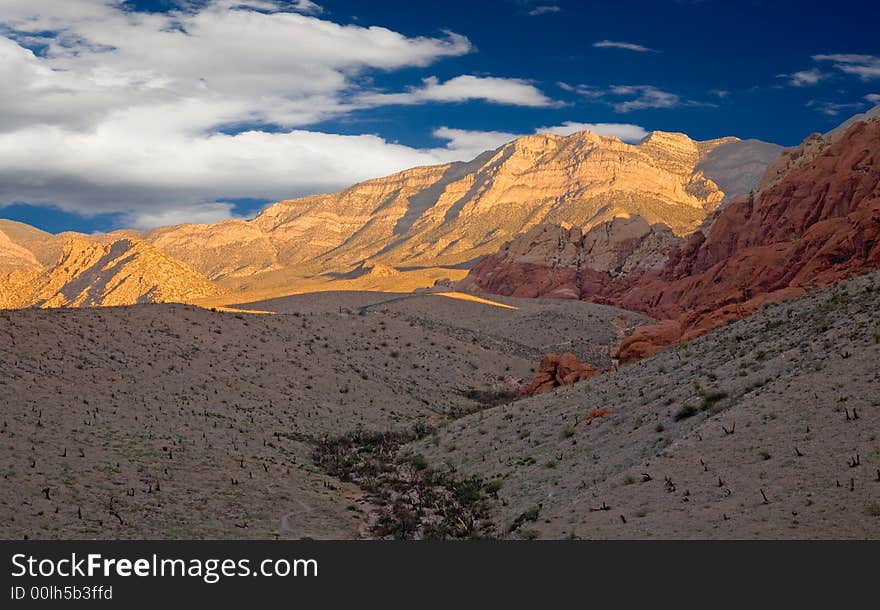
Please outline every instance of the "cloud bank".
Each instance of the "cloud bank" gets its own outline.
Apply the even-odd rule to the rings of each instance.
[[[473,52],[469,39],[450,31],[434,37],[410,37],[383,27],[339,24],[324,18],[323,7],[311,1],[223,0],[181,4],[180,8],[164,13],[132,12],[115,0],[4,0],[0,17],[0,160],[0,206],[18,202],[53,205],[80,214],[122,213],[127,223],[140,228],[173,222],[218,220],[232,215],[232,204],[217,200],[240,198],[278,199],[333,190],[419,164],[437,163],[474,156],[478,144],[450,137],[446,146],[421,149],[405,146],[374,135],[340,135],[307,130],[308,126],[362,108],[393,104],[450,103],[472,100],[529,107],[557,106],[528,80],[464,74],[444,81],[431,77],[400,94],[363,90],[369,73],[426,67],[442,59]]]

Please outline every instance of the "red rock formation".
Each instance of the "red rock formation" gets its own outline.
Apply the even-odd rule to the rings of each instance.
[[[568,352],[560,356],[552,353],[545,355],[540,364],[538,373],[525,391],[526,395],[538,394],[551,391],[557,387],[574,383],[588,379],[598,374],[598,371],[588,364],[582,363],[576,355]]]
[[[604,296],[613,292],[616,286],[632,276],[638,276],[649,270],[662,267],[668,255],[681,241],[663,224],[651,225],[639,216],[631,217],[618,217],[594,227],[585,233],[578,227],[568,229],[555,225],[539,225],[505,244],[500,251],[481,259],[457,286],[460,291],[482,291],[509,296],[581,299]]]
[[[667,322],[640,329],[620,345],[619,356],[622,361],[633,360],[681,340],[687,340],[733,320],[749,315],[765,303],[797,296],[813,287],[825,286],[880,267],[880,120],[853,124],[840,139],[817,155],[813,161],[796,168],[753,200],[743,199],[731,203],[720,213],[707,237],[696,232],[685,247],[675,253],[657,278],[647,278],[615,300],[620,306],[645,312]]]
[[[767,187],[756,197],[738,197],[717,213],[710,224],[690,236],[685,243],[670,253],[664,265],[634,265],[627,274],[616,272],[624,267],[585,266],[582,252],[574,265],[565,263],[573,232],[559,239],[559,254],[551,259],[525,255],[512,245],[476,265],[467,281],[484,290],[520,296],[557,296],[568,290],[567,296],[608,303],[646,313],[660,322],[641,328],[622,342],[617,354],[622,362],[635,360],[753,313],[766,303],[797,296],[811,288],[828,285],[880,267],[880,120],[870,119],[847,126],[821,147],[811,147],[809,158],[800,158],[783,172],[777,169]],[[608,240],[609,247],[622,248],[625,259],[640,250],[624,240]],[[532,239],[534,252],[541,252],[541,241]],[[578,237],[575,245],[582,248],[584,237]]]
[[[594,420],[602,418],[612,413],[614,408],[610,407],[605,407],[603,408],[595,409],[586,414],[584,421],[586,425],[590,425]]]

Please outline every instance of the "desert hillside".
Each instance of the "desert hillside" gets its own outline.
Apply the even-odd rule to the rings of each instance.
[[[494,483],[498,498],[492,514],[501,535],[513,537],[652,538],[879,538],[880,534],[880,382],[877,365],[880,360],[880,275],[875,273],[802,298],[767,307],[751,317],[640,362],[554,392],[486,410],[454,422],[404,451],[421,456],[432,469],[454,469],[460,476],[475,475]]]
[[[372,504],[357,487],[331,478],[313,463],[311,455],[319,441],[359,430],[394,431],[433,426],[515,396],[545,350],[570,350],[599,368],[609,367],[612,346],[645,317],[609,307],[572,302],[502,299],[497,303],[433,294],[322,293],[258,303],[247,310],[278,313],[214,312],[193,306],[157,304],[106,308],[34,309],[0,312],[0,403],[3,407],[0,450],[4,493],[0,495],[0,535],[4,538],[350,538],[365,535]]]

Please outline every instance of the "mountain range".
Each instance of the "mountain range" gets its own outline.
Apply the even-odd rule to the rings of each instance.
[[[461,279],[478,258],[496,252],[507,240],[541,225],[554,224],[586,230],[621,216],[636,216],[668,226],[670,235],[682,236],[696,229],[711,212],[737,195],[755,189],[767,166],[783,148],[760,141],[728,138],[697,142],[680,133],[653,132],[636,145],[586,131],[567,136],[543,134],[522,137],[469,161],[412,169],[355,185],[341,192],[278,202],[250,220],[230,220],[208,225],[186,224],[141,231],[122,230],[100,235],[50,234],[11,221],[0,221],[0,285],[6,295],[1,306],[102,305],[174,300],[219,304],[307,291],[350,288],[407,290],[430,285],[441,278]],[[70,260],[90,260],[107,248],[130,252],[125,266],[69,265]],[[55,298],[44,290],[32,290],[36,275],[38,284],[54,287],[55,294],[89,292],[88,298]],[[171,287],[166,269],[178,265],[181,280]]]
[[[515,238],[496,253],[482,259],[459,285],[460,289],[509,295],[565,297],[608,303],[650,315],[659,323],[642,327],[620,345],[621,360],[633,360],[752,313],[766,303],[802,295],[813,288],[830,285],[880,267],[880,120],[876,109],[825,135],[811,135],[797,148],[784,152],[767,170],[756,193],[734,199],[708,216],[702,227],[677,242],[664,226],[651,226],[641,220],[617,220],[581,235],[559,226],[542,228]]]

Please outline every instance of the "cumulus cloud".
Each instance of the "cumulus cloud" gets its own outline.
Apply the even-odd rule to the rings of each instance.
[[[263,121],[292,127],[322,120],[347,110],[344,98],[353,78],[368,69],[389,70],[413,66],[425,66],[442,57],[466,54],[472,49],[467,38],[451,32],[440,38],[411,38],[384,28],[341,25],[297,12],[281,11],[279,2],[214,0],[197,10],[147,14],[126,12],[112,3],[84,0],[60,3],[47,0],[10,0],[4,4],[2,22],[11,33],[0,50],[4,73],[19,96],[4,95],[0,103],[0,121],[16,120],[23,112],[38,113],[32,118],[55,124],[93,122],[118,110],[180,100],[197,100],[204,108],[205,120],[192,127],[199,130],[218,121]],[[15,42],[28,46],[45,45],[45,51],[40,57]],[[33,100],[38,108],[21,110]]]
[[[333,191],[363,180],[395,172],[415,165],[434,164],[473,156],[465,146],[422,149],[403,146],[373,135],[340,135],[301,130],[278,133],[251,131],[235,134],[194,135],[127,130],[128,120],[113,126],[103,126],[101,133],[78,132],[55,126],[39,126],[0,135],[0,200],[53,204],[65,210],[88,214],[122,212],[141,228],[171,220],[216,220],[231,214],[231,208],[207,202],[249,197],[276,200],[312,193]]]
[[[508,132],[494,131],[479,131],[455,129],[444,126],[434,130],[433,135],[440,139],[447,140],[446,149],[460,154],[461,159],[472,159],[484,151],[493,150],[522,135]]]
[[[380,26],[342,25],[322,18],[322,6],[308,0],[213,0],[181,3],[169,13],[144,13],[127,10],[117,0],[3,0],[0,24],[0,206],[18,202],[53,205],[80,214],[122,213],[127,223],[140,228],[183,221],[209,222],[233,216],[232,198],[278,199],[339,189],[356,182],[417,165],[471,158],[475,150],[512,134],[497,135],[480,143],[464,134],[444,133],[448,144],[434,148],[410,148],[374,135],[339,135],[306,130],[306,126],[369,105],[477,100],[533,107],[557,105],[532,84],[520,79],[462,76],[442,82],[431,78],[402,94],[363,94],[360,88],[369,72],[428,66],[441,58],[467,54],[473,50],[468,38],[449,31],[433,37],[410,37]]]
[[[642,45],[629,42],[605,40],[595,42],[592,46],[598,48],[615,48],[638,52],[656,52],[655,50]]]
[[[528,134],[493,131],[465,130],[442,127],[434,130],[434,136],[447,141],[445,150],[451,153],[467,154],[465,158],[470,159],[487,150],[493,150],[512,140]],[[582,131],[590,131],[599,135],[613,136],[629,143],[637,143],[650,133],[642,127],[634,124],[614,123],[587,123],[566,121],[558,125],[539,127],[531,133],[547,133],[566,136]],[[443,150],[434,150],[430,152],[438,157],[444,157]]]
[[[543,107],[558,106],[559,104],[545,95],[528,81],[514,78],[482,77],[470,75],[461,75],[443,82],[433,76],[425,78],[421,87],[413,87],[402,93],[373,93],[361,95],[356,98],[355,103],[363,105],[386,105],[393,104],[408,105],[429,102],[459,102],[477,100],[512,105],[534,107]]]
[[[855,75],[859,77],[863,80],[870,80],[880,78],[880,57],[872,55],[860,54],[820,54],[812,56],[813,60],[820,62],[833,62],[833,67],[845,73]]]

